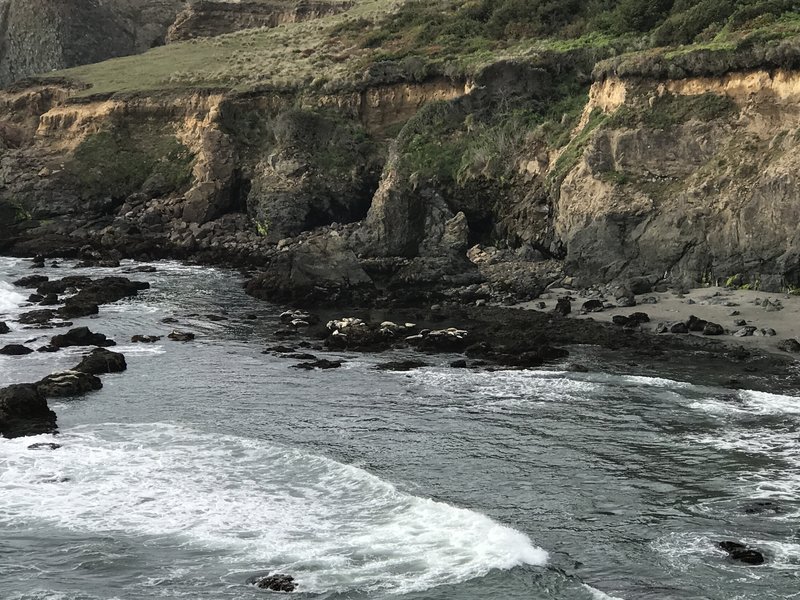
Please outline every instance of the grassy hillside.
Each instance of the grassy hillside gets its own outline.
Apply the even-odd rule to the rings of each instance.
[[[56,73],[88,84],[87,94],[209,87],[244,90],[262,87],[330,90],[384,80],[421,80],[435,73],[452,76],[474,73],[482,66],[503,58],[532,58],[583,49],[598,59],[621,56],[681,60],[695,52],[727,53],[780,47],[773,62],[794,61],[800,44],[800,0],[592,0],[356,0],[350,10],[336,16],[269,29],[248,30],[209,39],[199,39],[153,49],[144,55],[113,60]],[[628,68],[639,60],[628,59]]]

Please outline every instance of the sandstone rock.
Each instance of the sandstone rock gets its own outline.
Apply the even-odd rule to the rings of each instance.
[[[50,433],[56,431],[56,414],[49,409],[45,397],[41,395],[34,384],[17,384],[0,389],[0,435],[9,438]]]

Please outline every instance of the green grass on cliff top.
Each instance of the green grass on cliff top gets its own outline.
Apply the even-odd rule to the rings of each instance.
[[[542,53],[562,53],[578,50],[588,51],[599,59],[643,51],[656,52],[668,59],[698,50],[728,52],[755,43],[772,43],[789,38],[800,40],[800,18],[793,0],[598,0],[589,3],[577,0],[355,0],[351,9],[343,13],[311,21],[287,24],[271,29],[253,29],[211,38],[197,39],[156,48],[142,55],[120,58],[50,74],[88,84],[82,95],[218,88],[240,90],[263,88],[329,91],[383,81],[423,80],[435,73],[459,77],[473,73],[482,66],[504,58],[535,58]]]

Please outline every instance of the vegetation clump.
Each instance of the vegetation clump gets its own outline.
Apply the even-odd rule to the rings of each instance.
[[[191,177],[192,153],[169,132],[153,132],[142,126],[138,127],[120,127],[90,135],[80,143],[67,167],[67,171],[78,180],[85,198],[109,197],[113,199],[121,199],[139,190],[148,179],[156,176],[159,180],[159,186],[164,191],[176,191],[187,185]]]

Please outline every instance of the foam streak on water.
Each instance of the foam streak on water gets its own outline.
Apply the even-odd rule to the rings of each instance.
[[[58,438],[64,448],[46,453],[25,450],[32,440],[0,440],[0,524],[42,524],[83,532],[137,535],[214,550],[233,570],[286,571],[296,576],[305,591],[383,590],[403,593],[478,577],[493,569],[508,569],[521,564],[544,565],[548,553],[534,546],[526,535],[497,523],[482,514],[399,492],[394,486],[362,470],[317,456],[244,438],[204,434],[181,427],[159,424],[136,426],[109,425],[71,430]]]

